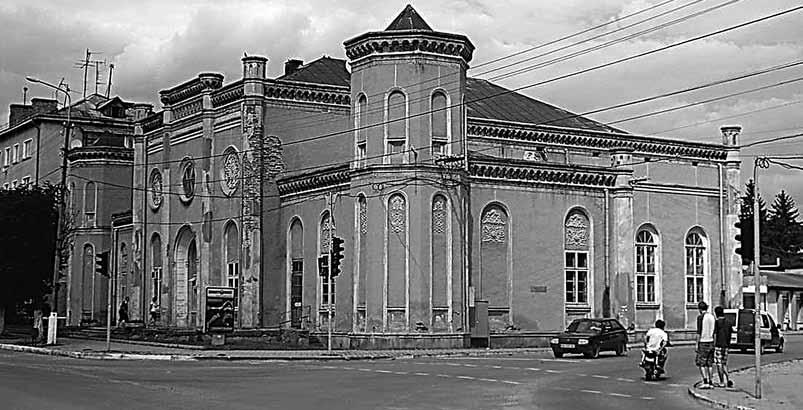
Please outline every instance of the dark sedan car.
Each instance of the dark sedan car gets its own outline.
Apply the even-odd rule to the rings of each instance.
[[[589,358],[596,358],[601,351],[613,351],[618,355],[624,354],[627,349],[627,334],[625,329],[617,319],[575,319],[566,330],[550,340],[551,347],[556,358],[562,357],[564,353],[580,353]]]

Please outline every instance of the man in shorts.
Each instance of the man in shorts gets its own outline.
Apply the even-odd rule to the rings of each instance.
[[[715,325],[715,331],[714,364],[717,369],[719,379],[719,383],[718,387],[733,387],[733,383],[729,378],[727,366],[728,351],[732,333],[732,327],[726,320],[722,306],[717,306],[714,310],[716,318]]]
[[[699,387],[703,389],[708,389],[712,388],[712,368],[714,356],[714,336],[715,318],[708,310],[708,306],[706,302],[702,301],[697,305],[700,313],[697,320],[698,328],[698,339],[696,353],[695,364],[699,369],[703,380]]]

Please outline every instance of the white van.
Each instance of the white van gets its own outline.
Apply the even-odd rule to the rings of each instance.
[[[754,336],[755,309],[725,309],[724,311],[726,320],[731,324],[733,331],[731,338],[730,349],[739,349],[743,351],[750,349],[754,349],[755,343]],[[765,312],[761,312],[761,319],[760,333],[761,343],[760,347],[763,354],[766,348],[774,349],[777,352],[782,352],[784,347],[784,338],[780,328],[776,323],[772,316]]]

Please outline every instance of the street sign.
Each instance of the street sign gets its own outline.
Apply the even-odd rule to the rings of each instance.
[[[206,297],[205,328],[207,332],[226,332],[234,330],[234,323],[235,289],[232,287],[207,287],[206,292]]]

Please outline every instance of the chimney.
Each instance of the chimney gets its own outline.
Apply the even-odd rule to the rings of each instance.
[[[738,146],[740,134],[743,128],[739,125],[722,125],[720,129],[722,136],[723,145],[734,147]]]
[[[12,104],[8,107],[10,108],[9,123],[9,127],[13,127],[21,123],[31,116],[35,113],[34,107],[30,105],[20,104]]]
[[[285,62],[284,67],[284,75],[286,76],[291,74],[297,71],[303,64],[303,60],[297,59],[290,59]]]
[[[139,121],[151,115],[152,113],[153,107],[151,104],[139,103],[135,103],[128,112],[130,119],[134,121]]]
[[[47,113],[52,112],[57,110],[57,106],[58,102],[54,99],[38,98],[34,98],[30,101],[32,102],[33,111],[37,114]]]

